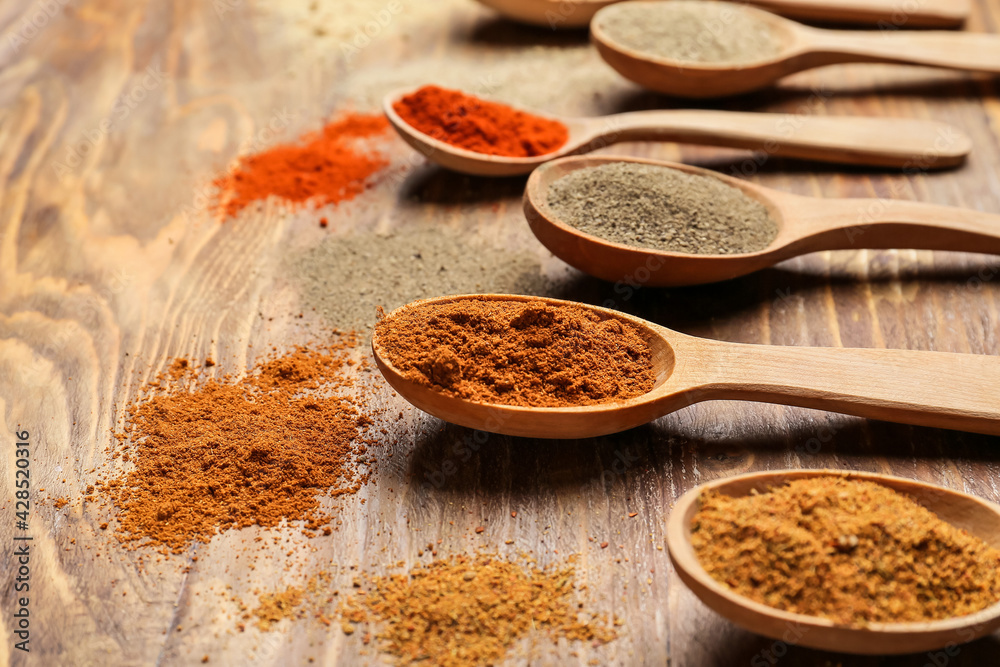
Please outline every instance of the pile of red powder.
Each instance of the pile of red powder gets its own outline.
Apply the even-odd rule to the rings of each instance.
[[[213,184],[218,190],[218,206],[228,216],[233,216],[250,204],[275,196],[295,205],[311,202],[317,206],[332,204],[354,199],[368,187],[372,176],[388,164],[388,160],[364,142],[385,134],[390,126],[384,116],[348,113],[333,120],[320,131],[304,135],[296,143],[280,144],[260,153],[241,158],[234,169],[216,179]]]

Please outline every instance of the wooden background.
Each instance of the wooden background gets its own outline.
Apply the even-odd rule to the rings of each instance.
[[[530,236],[519,209],[524,179],[493,181],[449,174],[426,165],[395,138],[387,147],[394,164],[364,198],[327,212],[332,227],[320,230],[314,213],[287,213],[276,203],[221,224],[205,207],[207,185],[236,155],[315,128],[346,105],[372,110],[387,88],[433,80],[580,115],[685,105],[649,94],[618,78],[592,56],[583,33],[561,34],[504,23],[470,0],[401,0],[387,25],[357,51],[342,48],[388,1],[71,0],[67,3],[7,0],[0,7],[0,412],[3,452],[0,587],[0,665],[146,665],[223,664],[380,664],[359,640],[310,621],[284,622],[273,633],[235,631],[237,608],[220,594],[225,588],[252,605],[255,590],[298,584],[316,568],[334,569],[340,587],[349,587],[352,565],[379,572],[383,563],[420,561],[422,547],[440,539],[439,554],[483,548],[510,554],[528,550],[544,564],[577,552],[590,606],[622,618],[622,638],[603,648],[550,644],[536,636],[512,655],[512,664],[731,665],[1000,665],[1000,635],[963,646],[957,655],[864,658],[815,652],[745,633],[707,610],[676,580],[663,547],[664,522],[674,497],[701,481],[752,470],[821,466],[883,472],[932,481],[1000,502],[998,438],[880,423],[807,410],[738,403],[700,404],[628,433],[594,440],[547,442],[471,433],[409,410],[388,436],[377,481],[337,507],[344,525],[330,537],[305,540],[293,529],[228,533],[181,556],[157,559],[117,548],[97,526],[111,517],[106,506],[80,498],[106,460],[110,434],[139,387],[176,356],[214,357],[218,372],[242,372],[268,347],[302,342],[331,324],[296,316],[302,305],[282,259],[331,235],[433,223],[445,233],[536,253],[550,273],[565,273]],[[571,271],[557,294],[632,312],[687,333],[752,343],[900,348],[1000,354],[1000,258],[930,252],[861,250],[814,254],[726,284],[674,290],[641,289],[629,296]],[[720,108],[932,118],[958,124],[973,137],[976,151],[965,167],[944,173],[881,173],[767,159],[761,164],[747,153],[669,145],[619,145],[603,151],[674,159],[745,174],[769,186],[817,196],[896,197],[1000,212],[1000,101],[995,80],[917,68],[856,65],[796,75],[775,90],[716,104]],[[49,502],[32,507],[31,654],[12,650],[11,632],[14,430],[31,432],[33,501],[65,495],[72,503],[59,511]],[[1000,33],[1000,1],[978,0],[968,29]],[[381,388],[377,399],[397,411],[405,406]],[[455,454],[469,437],[479,448]]]

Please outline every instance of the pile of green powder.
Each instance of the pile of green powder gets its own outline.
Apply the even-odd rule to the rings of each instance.
[[[682,0],[670,0],[665,2],[631,2],[615,5],[600,14],[598,27],[614,42],[633,50],[682,62],[701,63],[744,63],[766,60],[781,51],[782,39],[776,30],[739,5],[731,3]]]
[[[777,235],[777,225],[765,207],[739,190],[712,177],[689,174],[668,167],[628,162],[615,162],[591,168],[576,170],[553,182],[548,190],[548,207],[557,219],[588,234],[620,244],[687,254],[737,254],[759,251],[768,246]]]
[[[452,294],[479,293],[508,293],[543,295],[551,291],[557,281],[544,276],[539,258],[533,253],[472,245],[460,233],[438,227],[425,227],[395,231],[389,235],[369,234],[329,238],[302,253],[289,258],[288,265],[299,287],[304,306],[312,308],[332,326],[346,330],[367,330],[375,325],[377,306],[383,306],[387,312],[414,300]]]

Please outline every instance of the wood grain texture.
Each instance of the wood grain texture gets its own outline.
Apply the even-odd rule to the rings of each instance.
[[[590,440],[546,442],[475,433],[428,418],[385,391],[376,398],[405,417],[390,430],[376,482],[338,506],[341,525],[331,537],[306,540],[292,529],[227,533],[181,556],[160,559],[115,548],[98,525],[111,517],[102,505],[80,500],[138,388],[177,356],[216,359],[218,373],[243,371],[270,347],[299,343],[329,327],[303,308],[285,259],[329,236],[431,223],[454,236],[536,253],[547,272],[564,270],[532,237],[520,208],[524,179],[491,180],[455,175],[427,165],[400,140],[386,145],[393,164],[363,199],[326,211],[332,228],[320,229],[314,212],[290,213],[274,202],[221,224],[205,206],[209,181],[239,154],[315,128],[343,106],[375,110],[387,90],[430,80],[549,109],[552,114],[583,115],[690,106],[648,93],[615,76],[587,47],[585,34],[515,27],[470,0],[401,1],[402,9],[363,46],[347,48],[386,2],[351,0],[318,4],[269,0],[190,1],[79,0],[50,15],[37,2],[11,0],[0,5],[0,410],[3,451],[0,586],[0,665],[142,665],[233,664],[380,664],[358,639],[309,621],[282,624],[277,632],[235,631],[236,606],[218,595],[225,587],[252,604],[254,590],[297,584],[316,567],[335,568],[338,588],[349,588],[352,565],[377,572],[399,559],[415,564],[429,542],[445,554],[483,547],[505,553],[529,551],[544,564],[576,553],[595,608],[623,618],[622,638],[601,649],[539,642],[535,664],[700,665],[935,665],[930,655],[858,659],[778,644],[738,629],[703,607],[673,574],[663,545],[667,514],[674,499],[699,482],[753,470],[831,466],[927,480],[1000,502],[998,438],[868,421],[815,411],[749,403],[715,402],[696,405],[624,434]],[[625,310],[684,333],[736,342],[910,349],[1000,355],[1000,260],[993,256],[925,251],[851,250],[811,254],[726,284],[662,290],[607,283],[573,273],[554,295]],[[818,197],[891,197],[1000,213],[1000,102],[993,78],[899,66],[850,64],[794,75],[773,90],[711,104],[720,109],[933,119],[961,126],[976,147],[967,164],[953,171],[908,173],[826,167],[731,150],[663,144],[621,144],[600,151],[687,162],[736,174],[777,189]],[[33,499],[64,496],[74,501],[58,512],[50,503],[32,508],[32,654],[13,651],[11,541],[15,429],[31,432]],[[948,665],[997,665],[1000,637],[993,635],[945,656]],[[979,0],[968,23],[971,31],[1000,33],[1000,4]],[[544,78],[541,62],[558,63],[554,77]]]

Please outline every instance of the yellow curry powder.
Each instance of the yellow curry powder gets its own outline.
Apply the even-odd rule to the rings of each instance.
[[[535,629],[545,632],[554,640],[561,638],[604,644],[614,639],[616,634],[604,617],[580,613],[581,603],[573,604],[574,570],[571,565],[545,570],[499,559],[495,556],[482,554],[473,557],[457,556],[414,568],[410,573],[371,577],[368,589],[358,593],[341,606],[344,632],[351,634],[356,630],[351,623],[376,622],[379,649],[396,657],[399,665],[421,661],[444,667],[496,664],[516,641]]]
[[[769,606],[791,612],[828,618],[838,623],[858,626],[873,622],[916,622],[968,615],[1000,601],[1000,551],[944,521],[906,495],[875,483],[835,476],[826,476],[793,481],[765,492],[737,498],[706,491],[692,522],[692,543],[700,563],[711,576],[735,592]]]

